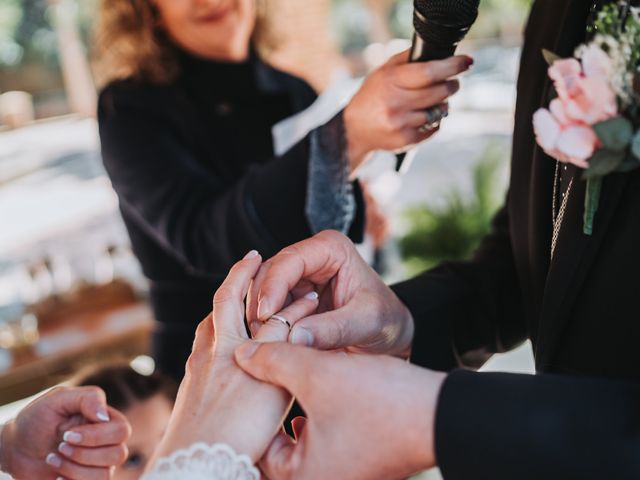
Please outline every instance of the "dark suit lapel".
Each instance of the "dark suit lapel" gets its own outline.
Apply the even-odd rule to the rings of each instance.
[[[614,214],[628,180],[628,174],[621,173],[609,175],[604,181],[599,208],[595,219],[593,236],[588,236],[583,233],[583,217],[586,182],[580,179],[581,171],[577,170],[574,177],[574,188],[569,199],[566,215],[558,241],[556,254],[549,271],[542,310],[541,323],[536,360],[538,367],[543,369],[550,364],[552,357],[583,283],[608,231],[610,221]]]

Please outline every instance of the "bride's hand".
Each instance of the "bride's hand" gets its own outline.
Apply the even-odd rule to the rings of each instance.
[[[290,395],[281,389],[258,381],[248,375],[237,366],[233,356],[235,348],[248,340],[244,319],[244,300],[252,280],[260,267],[261,259],[257,252],[251,252],[234,266],[226,279],[215,295],[213,313],[200,324],[197,331],[192,353],[187,363],[186,374],[179,391],[175,407],[166,433],[154,456],[159,458],[198,442],[212,443],[226,443],[239,453],[247,454],[254,462],[261,458],[270,442],[278,431],[292,400]],[[298,320],[314,312],[318,307],[317,294],[308,291],[278,314],[292,325]],[[273,319],[262,326],[254,338],[259,342],[286,341],[290,328],[282,321]]]

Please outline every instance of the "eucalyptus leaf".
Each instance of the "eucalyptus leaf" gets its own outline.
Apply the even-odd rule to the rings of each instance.
[[[604,176],[616,170],[622,163],[626,157],[625,152],[615,151],[609,150],[605,148],[601,148],[595,152],[589,161],[589,168],[583,173],[583,178],[588,180]]]
[[[640,131],[638,131],[634,136],[631,141],[631,151],[633,155],[635,158],[640,160]]]
[[[602,143],[605,149],[620,152],[624,151],[628,146],[633,136],[633,126],[629,120],[623,117],[617,117],[594,125],[593,127],[596,134]]]
[[[561,57],[547,49],[543,49],[542,52],[543,56],[545,60],[549,66],[553,65],[554,62],[561,59]]]

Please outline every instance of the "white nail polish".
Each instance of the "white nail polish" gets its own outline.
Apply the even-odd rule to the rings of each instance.
[[[46,458],[46,463],[51,466],[55,468],[60,468],[62,465],[62,461],[60,457],[57,454],[53,453],[49,453]]]
[[[108,422],[110,421],[110,417],[109,416],[105,411],[99,410],[96,414],[96,416],[100,421],[104,422]]]
[[[307,293],[304,297],[305,299],[312,300],[317,300],[319,297],[318,293],[314,291]]]
[[[253,250],[251,251],[245,255],[244,260],[252,259],[256,258],[259,254],[259,252],[255,250]]]
[[[63,440],[66,442],[73,444],[77,444],[82,442],[82,435],[79,433],[71,431],[68,431],[63,434]]]

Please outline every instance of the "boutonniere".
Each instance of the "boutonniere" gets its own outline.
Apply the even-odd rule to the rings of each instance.
[[[613,172],[629,172],[640,166],[640,8],[630,7],[627,1],[607,5],[598,13],[595,22],[590,28],[595,35],[591,41],[578,47],[574,58],[562,59],[548,51],[542,52],[549,65],[549,74],[558,97],[551,101],[548,109],[539,109],[534,116],[533,123],[537,142],[546,153],[561,163],[571,163],[584,170],[581,178],[587,182],[584,217],[584,234],[592,235],[594,219],[598,208],[603,177]],[[553,226],[557,236],[558,225]],[[554,210],[554,221],[558,218]]]

